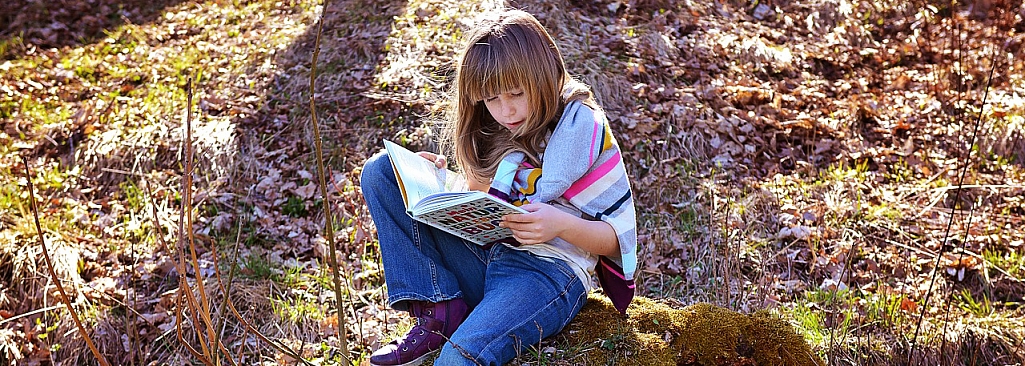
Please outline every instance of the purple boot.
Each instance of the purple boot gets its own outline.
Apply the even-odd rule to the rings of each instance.
[[[418,365],[431,353],[442,348],[446,341],[468,315],[468,305],[460,298],[434,303],[419,301],[410,301],[410,313],[417,318],[417,322],[404,337],[396,339],[379,349],[371,355],[370,364],[374,366],[411,366]]]

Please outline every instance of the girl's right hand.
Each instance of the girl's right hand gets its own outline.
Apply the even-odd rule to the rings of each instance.
[[[418,155],[434,163],[436,167],[440,169],[444,169],[447,165],[447,160],[445,156],[441,154],[436,154],[429,152],[425,151],[416,152]]]

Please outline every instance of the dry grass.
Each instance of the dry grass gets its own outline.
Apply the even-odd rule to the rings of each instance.
[[[901,20],[906,4],[877,4],[894,28],[878,29],[851,16],[837,16],[837,2],[782,4],[778,20],[754,21],[748,3],[688,4],[664,1],[516,1],[509,4],[536,13],[559,41],[573,74],[592,85],[626,151],[638,204],[643,261],[638,284],[645,296],[708,303],[743,312],[777,308],[830,364],[889,364],[907,359],[919,311],[928,312],[914,360],[923,364],[1024,363],[1021,273],[1007,267],[1022,244],[1023,141],[1025,104],[1012,91],[1021,86],[1021,74],[999,74],[983,113],[983,129],[973,156],[966,135],[973,114],[939,108],[961,98],[968,104],[981,101],[984,57],[969,57],[963,64],[968,73],[954,74],[937,54],[900,46],[913,26]],[[323,292],[325,253],[316,194],[304,196],[313,172],[307,91],[315,2],[175,3],[148,23],[125,24],[97,42],[28,54],[3,66],[2,87],[13,90],[15,99],[0,99],[5,115],[0,168],[18,153],[29,153],[39,162],[47,239],[67,258],[60,272],[77,288],[82,311],[90,316],[100,348],[113,359],[184,364],[189,358],[169,326],[177,285],[169,256],[154,237],[173,238],[181,183],[183,77],[203,73],[197,93],[197,209],[201,258],[209,260],[213,246],[226,256],[239,235],[243,262],[231,296],[237,308],[265,334],[315,358],[331,359],[339,344],[329,311],[332,294]],[[360,166],[384,138],[403,138],[430,150],[431,124],[439,115],[459,34],[476,11],[501,4],[423,0],[376,3],[337,1],[325,10],[325,33],[316,85],[319,115],[338,213],[338,238],[355,281],[349,291],[357,300],[348,333],[355,352],[367,354],[403,328],[409,319],[386,310],[373,228],[355,186]],[[18,209],[18,182],[5,183],[0,198],[0,241],[16,245],[0,245],[0,309],[20,314],[54,305],[51,286],[41,273],[38,249],[29,244],[26,209]],[[55,358],[78,364],[91,362],[69,324],[48,315],[0,325],[0,344],[29,340],[23,348],[0,347],[3,357],[32,357],[35,350],[60,343]],[[943,227],[953,217],[952,238],[971,232],[965,254],[988,258],[966,269],[963,281],[934,266],[941,251],[948,254]],[[251,364],[282,357],[228,321],[224,341]],[[986,55],[997,44],[977,21],[958,17],[967,25],[967,55]],[[536,352],[517,359],[516,364],[579,364],[580,358],[553,359]],[[935,25],[919,46],[943,44],[952,28]],[[953,186],[964,161],[971,161],[966,189],[956,201]],[[942,83],[969,79],[975,87],[959,95]],[[933,270],[940,270],[930,304],[923,304]],[[966,289],[973,300],[990,299],[991,308],[969,304],[959,295]],[[164,229],[155,231],[149,221],[154,204]],[[11,102],[38,101],[10,114]],[[131,323],[140,335],[124,344]],[[578,346],[553,343],[563,355]],[[149,183],[155,196],[138,194]],[[211,302],[220,304],[223,295],[213,291]],[[832,291],[840,283],[853,291]]]

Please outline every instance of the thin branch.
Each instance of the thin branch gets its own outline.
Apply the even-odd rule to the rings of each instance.
[[[52,310],[67,306],[63,303],[31,311],[7,318],[0,320],[0,325],[3,325],[5,323],[16,320],[21,318],[30,316]]]
[[[179,339],[189,350],[192,353],[199,359],[200,359],[205,363],[210,360],[202,355],[190,345],[186,343],[181,333],[181,311],[182,305],[180,301],[177,307],[176,317],[179,321],[175,324],[178,331]],[[180,277],[179,290],[179,295],[191,298],[191,290],[184,278]],[[222,343],[219,340],[216,345],[224,354],[230,356],[225,358],[230,365],[236,365],[235,361],[230,357],[231,352],[226,349]],[[154,227],[159,228],[161,227],[155,205],[152,205]],[[157,241],[163,244],[162,235],[158,231],[157,236]],[[229,293],[228,291],[223,291],[225,295],[226,301],[231,301],[228,297]],[[215,259],[214,263],[214,267],[217,268],[216,253],[216,248],[214,248],[215,253],[214,254]],[[147,193],[151,198],[153,195],[147,184]],[[224,309],[227,304],[222,304],[222,308],[221,312],[223,313]],[[194,314],[196,309],[190,305],[190,308]],[[189,294],[185,294],[180,291],[189,291]],[[218,276],[218,280],[220,280],[219,272],[215,272]],[[199,333],[198,336],[202,339],[202,333]],[[194,317],[193,321],[195,322],[199,320]],[[184,267],[184,263],[179,266]],[[221,323],[223,323],[223,317],[221,319]],[[222,291],[224,288],[222,285],[221,287]],[[218,357],[215,361],[220,359]],[[185,273],[183,271],[179,273]]]
[[[136,326],[136,321],[129,320],[129,316],[126,312],[125,320],[130,348],[129,358],[132,366],[136,365],[136,359],[139,352],[139,337]],[[132,239],[130,249],[130,268],[124,280],[125,285],[131,288],[132,279],[136,271],[137,266],[136,247],[136,241]],[[131,298],[129,299],[126,292],[126,301],[130,302],[130,307],[127,303],[125,307],[131,310],[131,312],[137,312],[135,308],[138,300],[138,291],[132,291]],[[151,201],[150,204],[156,203]]]
[[[922,307],[911,343],[911,349],[908,356],[907,365],[910,365],[917,347],[917,341],[932,292],[939,269],[939,262],[945,252],[947,239],[949,236],[955,215],[951,215],[948,221],[944,234],[940,251],[937,256],[933,267],[933,271]],[[955,204],[960,201],[962,187],[970,165],[972,146],[974,145],[980,128],[982,117],[982,109],[977,115],[970,141],[968,155],[965,159],[955,192],[954,200]],[[994,48],[994,61],[991,65],[991,68],[981,103],[983,110],[986,105],[996,65],[996,48]]]
[[[225,289],[223,291],[224,302],[217,313],[219,317],[217,326],[218,334],[223,334],[226,326],[226,317],[222,315],[226,313],[227,302],[231,302],[230,293],[238,265],[238,259],[240,251],[240,246],[243,226],[243,222],[248,221],[243,210],[243,215],[239,217],[238,228],[236,234],[236,238],[233,249],[233,255],[229,267],[227,286],[221,286]],[[247,192],[246,201],[251,197],[252,192],[255,186]],[[219,265],[215,263],[214,269],[219,268]],[[218,271],[218,281],[220,281],[220,276]],[[215,253],[214,259],[219,258]],[[241,356],[236,358],[241,360]],[[240,347],[240,352],[243,347]]]
[[[182,311],[185,294],[182,289],[183,287],[180,281],[178,295],[175,308],[175,316],[177,336],[180,343],[197,359],[207,365],[211,365],[212,362],[199,352],[184,339],[182,323]],[[186,286],[184,286],[185,289],[190,289]]]
[[[185,295],[182,291],[191,291],[185,278],[185,265],[181,250],[177,250],[178,260],[175,264],[176,268],[179,273],[179,280],[178,295],[175,302],[175,327],[177,339],[195,358],[200,360],[206,364],[209,364],[203,355],[184,339],[183,332],[182,311],[183,305],[182,303]],[[156,235],[157,241],[162,247],[171,249],[176,247],[167,246],[160,231],[161,226],[158,213],[155,205],[151,205],[153,217],[153,224],[157,231]],[[179,211],[180,215],[179,226],[179,236],[181,233],[181,219],[184,214],[184,209]],[[154,197],[148,183],[146,187],[149,197]]]
[[[325,214],[325,236],[329,245],[329,266],[332,272],[332,277],[335,290],[336,302],[336,311],[338,318],[339,338],[341,343],[342,355],[346,363],[351,363],[349,354],[344,306],[345,302],[342,293],[342,287],[340,278],[339,263],[337,257],[337,247],[334,236],[330,196],[326,180],[326,172],[324,164],[320,131],[315,102],[316,98],[315,88],[317,59],[320,51],[320,43],[325,15],[328,7],[328,1],[324,0],[316,35],[310,69],[309,98],[312,125],[314,133],[314,140],[319,179],[320,190],[323,197],[322,203]]]
[[[239,360],[240,363],[243,362],[243,358],[245,349],[247,344],[246,341],[248,337],[249,333],[249,329],[247,328],[243,328],[243,333],[241,339],[243,340],[240,343],[239,349],[236,355],[236,359]]]
[[[26,180],[28,184],[30,203],[38,238],[50,276],[61,295],[61,299],[69,312],[79,332],[83,337],[89,348],[100,364],[102,366],[109,366],[109,363],[97,348],[79,319],[77,312],[73,308],[69,298],[59,278],[56,273],[44,239],[40,223],[34,189],[32,182],[32,176],[27,159],[22,156],[22,160],[25,168]]]
[[[185,216],[186,235],[191,262],[196,278],[197,289],[200,297],[197,312],[203,323],[196,323],[197,329],[201,326],[205,329],[210,343],[202,343],[207,355],[212,356],[216,360],[220,359],[214,345],[218,344],[218,339],[211,316],[211,306],[201,273],[195,241],[193,222],[193,202],[192,181],[195,165],[192,144],[192,133],[191,129],[193,89],[192,81],[190,77],[187,84],[186,126],[185,155],[185,172],[183,182],[183,208]]]
[[[276,349],[276,350],[285,354],[293,358],[301,361],[304,365],[313,366],[312,364],[305,360],[296,352],[284,345],[273,341],[262,334],[253,327],[237,310],[231,302],[227,302],[228,308],[240,323],[244,326],[246,330],[250,332],[259,339]],[[223,292],[223,284],[220,285]]]
[[[220,339],[220,327],[215,327],[213,334],[217,337],[213,339],[212,345],[219,349],[224,353],[226,361],[233,366],[235,365],[234,361],[230,358],[231,352],[226,349]],[[224,290],[224,286],[220,283],[221,279],[219,269],[219,253],[217,252],[216,245],[212,245],[211,248],[212,253],[213,269],[221,289]],[[226,306],[226,304],[231,302],[228,291],[222,291],[223,298],[221,306],[221,312],[217,313],[219,316]],[[220,364],[220,353],[215,353],[215,363]],[[219,324],[223,322],[224,317],[219,317],[218,322]],[[229,281],[229,287],[231,284]]]
[[[193,323],[195,328],[199,328],[202,325],[199,314],[201,310],[193,292],[183,275],[179,280],[179,290],[183,288],[187,290],[178,292],[184,295],[184,299],[187,303],[188,307],[190,311],[189,314],[192,318]],[[202,331],[196,329],[197,340],[202,350],[203,355],[208,358],[211,354],[211,342],[207,342]],[[197,272],[197,282],[201,281],[200,275]],[[180,328],[182,323],[177,323]]]

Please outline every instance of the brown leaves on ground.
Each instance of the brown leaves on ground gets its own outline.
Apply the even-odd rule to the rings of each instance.
[[[166,8],[182,2],[182,0],[134,0],[126,1],[104,0],[50,1],[28,0],[11,0],[5,2],[4,8],[0,10],[0,60],[11,59],[23,55],[27,50],[57,48],[93,42],[106,32],[126,23],[142,24],[154,21]]]
[[[641,246],[639,288],[648,296],[716,302],[732,309],[807,306],[823,314],[821,323],[844,324],[834,302],[809,297],[844,291],[858,295],[846,309],[870,336],[898,343],[921,311],[935,321],[956,292],[989,299],[1000,317],[1022,314],[1025,225],[1025,102],[1021,97],[1025,8],[1020,1],[980,0],[968,4],[915,6],[898,2],[715,2],[573,1],[518,1],[510,4],[536,14],[558,39],[572,73],[592,85],[623,147],[638,203]],[[141,360],[172,360],[176,353],[121,342],[129,324],[135,325],[142,345],[161,339],[172,326],[176,278],[171,254],[154,239],[172,240],[177,221],[185,77],[199,75],[195,97],[197,152],[197,228],[204,272],[189,277],[211,278],[213,248],[232,257],[236,237],[242,242],[236,305],[263,324],[287,324],[273,333],[284,339],[317,339],[332,348],[338,316],[326,313],[331,295],[320,277],[327,254],[310,145],[308,78],[314,21],[323,9],[326,28],[318,67],[317,98],[331,173],[328,179],[356,307],[349,333],[359,352],[373,350],[408,319],[386,310],[373,228],[358,191],[358,169],[384,138],[404,140],[417,148],[435,149],[432,121],[442,115],[457,39],[474,14],[492,5],[443,0],[364,2],[335,0],[327,10],[312,1],[249,1],[237,2],[69,0],[60,2],[17,0],[0,9],[0,170],[7,176],[0,200],[0,315],[5,319],[45,307],[49,286],[30,274],[40,269],[23,206],[17,155],[27,155],[38,168],[50,242],[79,254],[61,270],[78,285],[80,298],[103,311],[98,323],[111,353]],[[0,354],[13,360],[45,356],[43,314],[0,324],[0,346]],[[260,355],[255,339],[235,329],[228,337],[231,349]],[[280,310],[310,303],[315,311],[294,317]],[[959,330],[997,320],[969,317]],[[70,345],[56,352],[57,358],[78,359]],[[152,226],[152,205],[164,227]],[[939,281],[931,288],[932,271],[939,271]],[[871,319],[881,306],[892,311]]]

